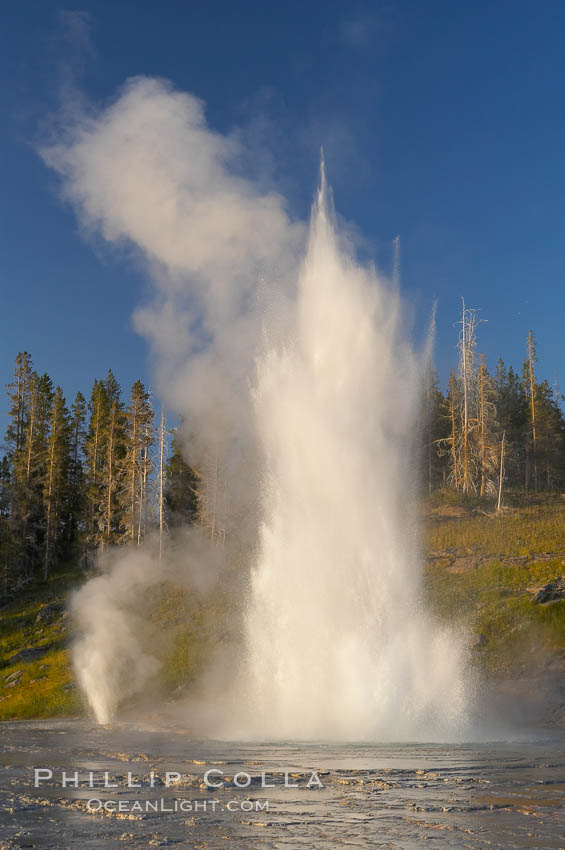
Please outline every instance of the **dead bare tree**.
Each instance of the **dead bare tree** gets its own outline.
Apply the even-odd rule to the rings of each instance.
[[[497,513],[500,513],[502,506],[502,494],[503,490],[504,470],[505,439],[505,431],[503,431],[502,436],[500,451],[500,462],[499,473],[498,492],[497,509]]]
[[[459,384],[455,372],[452,370],[449,381],[448,404],[450,431],[450,437],[443,442],[448,443],[450,459],[450,467],[449,479],[451,484],[456,490],[460,490],[461,476],[461,440],[460,417],[460,397],[461,393]]]
[[[165,471],[166,449],[166,432],[165,409],[162,405],[159,433],[159,464],[158,487],[159,530],[159,560],[162,560],[163,541],[164,531],[164,489]]]
[[[195,470],[198,480],[196,491],[198,510],[198,522],[206,531],[212,541],[223,545],[225,541],[226,488],[220,472],[218,446],[207,453],[202,464]]]
[[[536,451],[537,447],[536,442],[536,414],[535,391],[535,377],[534,364],[536,360],[535,338],[531,329],[528,334],[527,345],[527,359],[526,363],[529,394],[532,444],[532,459],[534,487],[537,491],[538,487],[537,462]],[[526,477],[526,489],[528,489],[528,468],[527,466]]]
[[[472,416],[475,406],[476,381],[475,366],[476,336],[476,311],[466,308],[464,299],[462,297],[462,309],[461,328],[458,347],[460,352],[459,363],[459,374],[462,390],[462,473],[461,488],[464,493],[468,493],[473,488],[474,483],[471,471],[469,443],[470,433],[473,423],[478,418]]]

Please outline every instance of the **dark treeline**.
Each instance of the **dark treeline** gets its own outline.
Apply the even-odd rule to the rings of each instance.
[[[113,373],[94,381],[88,402],[79,391],[69,408],[62,392],[47,375],[35,372],[29,353],[23,352],[16,359],[13,381],[8,385],[9,417],[0,464],[0,596],[10,595],[30,581],[48,578],[54,563],[70,559],[89,566],[98,550],[111,545],[139,544],[150,531],[164,531],[198,520],[213,539],[222,540],[222,532],[210,510],[209,492],[215,487],[214,471],[192,469],[182,458],[176,433],[167,431],[163,414],[156,420],[150,395],[140,380],[133,385],[126,401]],[[431,367],[425,383],[422,438],[425,483],[429,492],[445,487],[465,494],[498,498],[500,507],[504,490],[547,491],[565,488],[565,421],[558,391],[536,377],[536,345],[531,331],[526,344],[526,356],[519,372],[499,361],[492,375],[483,356],[476,357],[476,312],[463,307],[459,345],[459,365],[452,372],[444,394]]]
[[[118,544],[139,544],[149,531],[193,520],[196,510],[198,474],[183,462],[175,435],[169,453],[164,415],[157,426],[149,394],[140,380],[132,386],[128,401],[123,400],[120,385],[110,370],[105,379],[94,381],[88,403],[80,391],[69,408],[60,387],[55,387],[49,375],[35,372],[30,355],[25,351],[16,357],[13,381],[8,386],[9,418],[0,465],[0,595],[8,595],[33,579],[48,578],[52,565],[69,557],[89,564],[98,548]]]
[[[529,333],[525,348],[525,358],[519,373],[499,359],[494,374],[488,371],[485,356],[476,357],[478,321],[475,310],[470,310],[463,305],[459,343],[459,367],[452,370],[445,395],[441,390],[435,373],[429,369],[425,390],[424,475],[429,492],[444,486],[469,495],[498,496],[500,508],[503,491],[507,487],[527,491],[550,491],[565,487],[565,420],[560,404],[564,397],[545,380],[539,381],[536,375],[536,345],[533,333]]]

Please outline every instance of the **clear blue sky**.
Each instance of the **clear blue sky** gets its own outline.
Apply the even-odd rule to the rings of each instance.
[[[425,326],[434,299],[438,300],[436,362],[443,381],[455,359],[456,322],[461,294],[489,321],[480,327],[480,345],[493,369],[498,356],[520,367],[529,327],[538,335],[539,372],[551,380],[557,371],[565,390],[563,330],[565,311],[564,167],[565,3],[560,0],[473,0],[387,0],[383,2],[291,2],[188,0],[94,0],[72,8],[46,0],[4,0],[1,13],[0,98],[3,131],[0,146],[0,272],[1,278],[0,384],[8,382],[17,351],[29,349],[39,371],[48,371],[70,397],[80,388],[87,394],[93,379],[112,368],[126,388],[139,376],[149,381],[145,343],[133,332],[130,317],[147,284],[135,270],[110,253],[102,255],[81,234],[73,214],[59,202],[55,180],[33,151],[50,113],[57,109],[60,89],[72,76],[94,102],[110,98],[128,75],[159,75],[206,100],[208,121],[219,130],[251,124],[271,173],[296,215],[306,215],[317,179],[318,150],[323,145],[339,212],[358,226],[378,263],[390,268],[390,244],[396,233],[401,235],[403,290]],[[88,12],[90,41],[64,26],[64,8]]]

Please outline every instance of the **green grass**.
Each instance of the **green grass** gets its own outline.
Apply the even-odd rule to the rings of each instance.
[[[565,500],[558,496],[507,499],[515,505],[499,516],[487,513],[493,506],[484,500],[462,498],[456,494],[435,494],[427,505],[427,550],[443,554],[426,569],[425,586],[428,603],[442,621],[463,624],[480,639],[472,652],[474,663],[489,674],[518,674],[557,656],[565,658],[565,600],[542,605],[532,602],[534,591],[565,572]],[[87,710],[74,683],[70,651],[72,623],[62,615],[69,593],[84,581],[84,575],[70,565],[61,565],[47,581],[24,590],[11,604],[0,609],[0,720],[77,715]],[[145,648],[162,662],[153,685],[155,693],[164,699],[193,687],[219,643],[235,640],[224,624],[238,622],[231,612],[229,590],[217,590],[201,600],[187,590],[168,584],[152,589],[135,609],[144,622],[142,638]],[[10,657],[28,647],[46,647],[46,653],[39,659],[9,663]],[[40,610],[54,604],[62,607],[48,622],[36,622]],[[476,556],[461,573],[450,569],[455,558],[467,555]],[[463,509],[459,515],[445,516],[436,510],[446,505]],[[6,677],[21,669],[21,676],[17,684],[8,688]],[[222,588],[237,587],[237,575],[223,582]]]
[[[543,504],[536,504],[521,508],[510,508],[499,516],[494,513],[476,513],[468,517],[460,518],[433,520],[428,530],[427,541],[428,551],[455,550],[463,555],[478,552],[488,555],[531,555],[556,552],[565,554],[565,499],[549,499]]]
[[[441,620],[465,624],[480,640],[473,651],[474,663],[488,673],[520,673],[541,666],[557,656],[565,659],[565,599],[543,605],[533,602],[534,591],[565,573],[565,501],[559,497],[548,497],[544,502],[534,499],[524,507],[511,509],[500,516],[489,516],[477,512],[458,518],[431,518],[428,525],[428,551],[446,556],[432,561],[426,572],[426,591],[429,604]],[[455,558],[466,555],[481,556],[461,572],[453,572],[449,568]]]
[[[157,647],[157,656],[162,661],[158,676],[157,687],[166,693],[171,693],[177,688],[185,688],[193,684],[204,669],[219,638],[217,624],[222,622],[227,609],[227,600],[221,592],[216,590],[212,597],[204,600],[195,598],[188,590],[170,585],[161,588],[158,598],[154,599],[150,616],[153,632],[153,647]]]
[[[25,590],[12,603],[0,610],[0,720],[77,715],[86,712],[86,707],[75,684],[71,656],[72,624],[64,612],[69,594],[84,581],[84,575],[67,564],[55,570],[47,583],[39,583]],[[189,687],[203,670],[218,640],[222,638],[216,625],[225,620],[227,597],[217,591],[212,599],[198,601],[188,590],[165,583],[147,593],[145,599],[137,600],[135,613],[143,618],[145,626],[141,637],[142,647],[160,660],[161,666],[151,686],[155,693],[166,698],[176,689]],[[45,654],[34,660],[21,660],[10,663],[10,658],[26,648],[45,648]],[[53,605],[61,607],[48,622],[36,622],[41,610]],[[22,672],[15,685],[10,686],[7,678],[18,671]]]
[[[63,616],[67,595],[83,580],[80,572],[69,565],[60,565],[52,574],[47,582],[42,582],[22,591],[14,602],[0,610],[0,720],[74,715],[82,712],[82,703],[75,685],[69,649],[69,620]],[[20,651],[32,647],[46,649],[46,653],[36,660],[10,662],[10,658]],[[37,622],[37,617],[41,610],[51,605],[61,605],[60,611],[55,613],[49,622]],[[21,671],[21,676],[15,686],[9,687],[6,678],[17,671]]]

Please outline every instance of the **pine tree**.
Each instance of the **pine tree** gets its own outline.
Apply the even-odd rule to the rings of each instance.
[[[147,485],[150,468],[150,449],[154,441],[153,426],[154,414],[151,405],[150,396],[139,379],[132,387],[130,402],[125,413],[125,425],[126,453],[123,466],[124,478],[124,490],[121,499],[127,538],[132,541],[136,539],[139,544],[144,533],[146,518]]]
[[[103,492],[102,479],[106,450],[105,443],[110,404],[105,383],[99,380],[94,380],[89,406],[90,416],[85,444],[88,516],[87,521],[88,528],[87,541],[90,546],[98,545],[103,524]]]
[[[534,488],[538,490],[537,457],[536,430],[536,391],[535,370],[534,365],[537,359],[535,341],[533,333],[530,329],[528,336],[527,343],[527,357],[523,365],[523,381],[529,405],[530,425],[530,429],[531,441],[528,447],[529,451],[527,458],[526,471],[526,476],[525,485],[527,490],[529,486],[530,477],[533,477],[534,484]]]
[[[497,418],[500,430],[505,433],[505,457],[504,464],[506,481],[513,486],[521,486],[525,478],[526,455],[525,443],[528,426],[528,406],[522,382],[512,367],[507,370],[503,361],[499,359],[497,367],[495,381]]]
[[[15,512],[20,517],[23,534],[23,551],[30,571],[41,562],[45,543],[45,505],[43,494],[48,458],[48,442],[53,402],[53,385],[50,377],[46,373],[39,377],[33,372],[29,385],[28,415],[24,433],[24,441],[23,452],[19,462],[14,464],[15,494],[16,499]]]
[[[119,383],[113,373],[111,369],[109,369],[106,378],[104,382],[104,386],[110,406],[115,401],[119,403],[121,398],[121,388]]]
[[[553,490],[564,484],[565,423],[563,413],[547,380],[535,386],[536,429],[537,445],[536,457],[539,489]]]
[[[47,580],[52,562],[57,552],[58,543],[63,536],[63,524],[68,501],[68,473],[70,456],[69,419],[64,397],[60,387],[57,387],[54,394],[50,424],[50,432],[47,440],[46,467],[43,490],[45,509],[44,580]]]
[[[488,371],[485,355],[481,355],[477,377],[478,399],[478,428],[476,432],[479,446],[480,487],[479,492],[482,497],[488,492],[494,492],[495,482],[498,465],[498,446],[496,420],[496,389],[494,381]]]
[[[104,442],[105,446],[105,460],[101,480],[103,501],[101,506],[103,510],[103,534],[100,541],[104,546],[118,541],[125,525],[123,512],[120,508],[119,495],[123,482],[123,464],[126,448],[125,417],[118,395],[113,399],[108,417]]]
[[[0,593],[7,594],[33,577],[38,566],[47,578],[58,558],[66,554],[68,547],[81,536],[91,548],[134,539],[139,543],[145,534],[149,510],[148,505],[152,484],[153,413],[149,396],[140,380],[133,386],[130,405],[123,410],[120,386],[111,369],[104,380],[95,380],[88,408],[81,393],[77,393],[69,415],[61,388],[54,390],[50,376],[35,373],[29,353],[23,352],[17,356],[13,382],[9,385],[10,417],[6,434],[6,453],[0,460]],[[161,492],[161,514],[164,525],[164,496]],[[165,458],[164,453],[160,463],[164,474]]]
[[[9,457],[4,454],[0,460],[0,520],[8,520],[10,513],[10,505],[11,477]]]
[[[85,398],[79,390],[71,407],[71,414],[69,422],[69,462],[68,466],[69,488],[69,508],[68,541],[71,542],[76,538],[79,527],[83,524],[86,505],[86,490],[85,471],[83,463],[85,455],[86,441],[86,417],[87,411]]]
[[[170,456],[165,466],[165,481],[164,496],[165,518],[166,525],[171,529],[185,524],[194,524],[198,518],[198,502],[197,497],[198,477],[194,469],[185,462],[181,452],[178,431],[174,431],[173,436]]]
[[[23,450],[29,405],[29,388],[33,373],[32,361],[28,352],[21,352],[17,355],[14,376],[14,381],[7,386],[10,391],[9,396],[11,403],[9,414],[11,420],[6,433],[6,443],[11,447],[11,458],[12,462],[17,454]]]
[[[431,366],[426,371],[425,378],[423,422],[424,431],[423,444],[425,473],[424,474],[428,492],[445,483],[447,468],[445,453],[440,448],[449,438],[449,423],[446,417],[446,401],[440,389],[437,375]]]
[[[4,592],[13,583],[23,583],[31,577],[27,527],[29,516],[28,502],[29,496],[26,478],[26,461],[25,444],[29,418],[30,396],[30,386],[37,377],[34,372],[30,355],[26,352],[20,352],[16,358],[13,382],[8,385],[10,404],[9,413],[10,419],[6,433],[5,444],[7,452],[3,467],[3,498],[8,506],[4,523],[3,545],[2,546],[5,559],[4,578]]]
[[[12,531],[10,523],[11,485],[11,473],[9,457],[5,454],[0,461],[0,554],[1,578],[0,597],[7,595],[12,577],[12,570],[14,561],[13,540]]]

